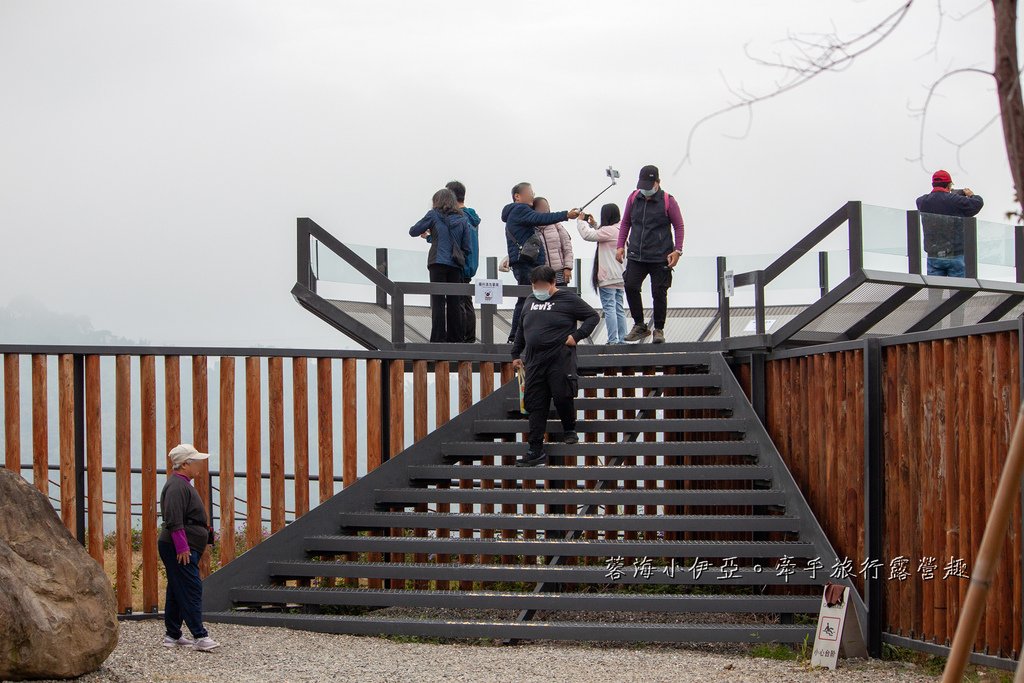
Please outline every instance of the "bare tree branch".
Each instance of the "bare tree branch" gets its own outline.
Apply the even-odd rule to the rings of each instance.
[[[777,53],[775,62],[748,55],[756,64],[781,69],[789,74],[789,78],[776,82],[773,90],[762,94],[733,91],[736,101],[698,119],[690,129],[687,139],[684,157],[677,166],[674,173],[678,172],[692,157],[693,140],[698,129],[708,122],[734,111],[746,108],[749,115],[756,104],[786,93],[807,83],[823,73],[840,71],[851,65],[853,61],[873,48],[884,40],[897,28],[908,13],[915,0],[905,0],[896,9],[867,30],[848,39],[840,38],[836,29],[829,33],[790,35],[790,42],[798,47],[799,56],[787,60]]]
[[[917,161],[925,171],[924,163],[924,142],[927,124],[927,117],[932,101],[935,97],[939,86],[947,80],[955,76],[968,73],[979,74],[993,77],[994,73],[975,67],[965,67],[946,72],[932,83],[929,87],[924,101],[921,107],[912,111],[922,119],[919,127],[918,156],[908,159],[908,161]],[[959,159],[959,148],[957,154]]]

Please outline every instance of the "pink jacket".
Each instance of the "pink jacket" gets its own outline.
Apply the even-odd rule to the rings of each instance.
[[[585,221],[577,218],[577,229],[584,240],[598,243],[597,257],[598,271],[598,287],[605,288],[621,288],[623,284],[624,265],[617,262],[615,257],[617,240],[619,232],[619,223],[597,228],[592,227]]]
[[[565,268],[573,269],[575,264],[571,238],[561,223],[557,223],[537,228],[537,233],[543,241],[547,265],[557,272]]]

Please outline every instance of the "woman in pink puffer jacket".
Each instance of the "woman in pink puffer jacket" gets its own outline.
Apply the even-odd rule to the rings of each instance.
[[[599,225],[592,215],[581,216],[577,221],[577,229],[585,240],[597,243],[593,272],[591,276],[592,285],[598,291],[603,309],[605,325],[608,335],[608,344],[618,344],[625,343],[626,327],[626,319],[623,302],[624,294],[623,272],[625,267],[616,260],[615,254],[621,216],[619,208],[615,203],[602,205]]]
[[[546,264],[556,272],[556,285],[565,285],[570,283],[574,264],[574,257],[570,235],[561,223],[537,227],[537,233],[543,241],[546,260]],[[543,197],[536,197],[533,203],[534,210],[541,213],[550,213],[550,208],[548,201]]]

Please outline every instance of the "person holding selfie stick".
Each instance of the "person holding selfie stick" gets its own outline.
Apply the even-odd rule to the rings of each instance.
[[[638,342],[652,334],[645,321],[641,293],[641,288],[645,279],[650,278],[653,297],[654,326],[652,342],[656,344],[665,342],[664,327],[667,316],[667,294],[672,282],[672,270],[677,264],[682,252],[684,229],[680,208],[674,197],[661,189],[658,167],[648,165],[641,168],[636,190],[627,199],[620,224],[615,258],[620,264],[626,261],[624,276],[625,296],[635,325],[625,337],[625,342]]]

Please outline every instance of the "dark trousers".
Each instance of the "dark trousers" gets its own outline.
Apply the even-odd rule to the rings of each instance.
[[[511,270],[516,280],[517,284],[522,285],[530,286],[530,273],[533,267],[532,265],[516,263],[511,265]],[[519,321],[521,316],[522,309],[527,297],[519,297],[517,301],[513,312],[509,342],[514,342],[518,328]]]
[[[664,330],[667,314],[667,294],[672,282],[672,270],[665,261],[655,262],[645,262],[629,260],[624,273],[624,282],[625,294],[631,316],[635,324],[644,324],[644,312],[641,293],[641,289],[645,279],[650,276],[653,299],[653,306],[654,328]]]
[[[457,295],[430,295],[432,320],[430,342],[435,343],[453,342],[460,343],[464,341],[463,320],[463,314],[460,301],[461,297]],[[430,282],[451,283],[463,283],[464,279],[461,269],[451,266],[439,264],[433,264],[428,267]]]
[[[182,622],[186,625],[194,638],[198,639],[209,635],[202,622],[202,583],[199,573],[199,561],[202,554],[190,548],[190,563],[182,566],[178,561],[173,543],[158,542],[159,555],[164,565],[167,576],[167,582],[165,602],[165,627],[167,636],[178,640],[182,635]]]
[[[528,441],[532,453],[536,454],[542,451],[550,405],[553,402],[564,431],[574,431],[576,427],[576,412],[574,402],[578,386],[578,379],[576,374],[575,351],[570,347],[564,347],[554,359],[547,357],[539,362],[533,362],[525,368],[526,378],[524,393],[524,406],[528,413],[529,430]]]
[[[464,334],[463,341],[467,343],[476,343],[476,322],[475,309],[472,296],[463,296],[458,298],[460,299],[460,307],[463,317],[463,330]],[[471,279],[463,277],[463,283],[471,283]]]

